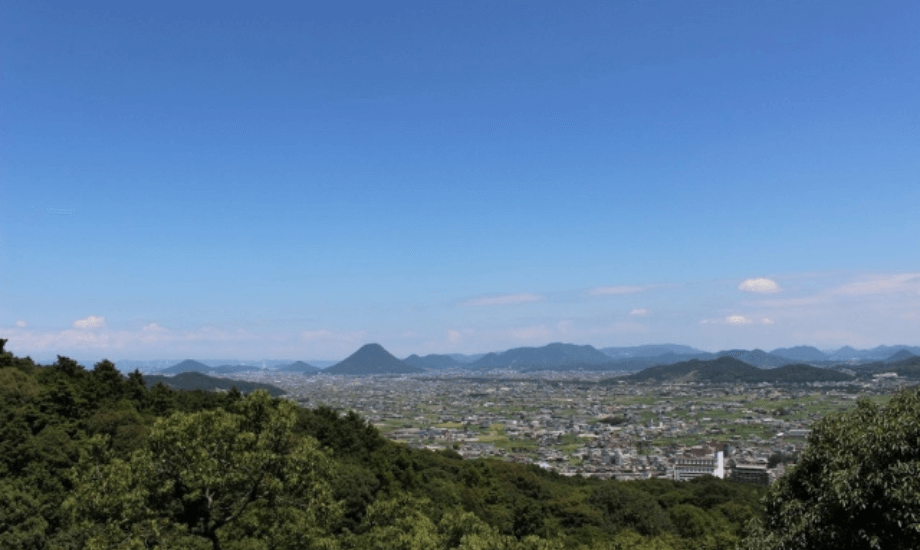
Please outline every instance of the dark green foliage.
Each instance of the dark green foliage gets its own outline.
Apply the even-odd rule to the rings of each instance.
[[[532,501],[527,501],[516,506],[513,510],[513,519],[512,534],[519,539],[532,535],[541,536],[546,536],[546,530],[545,525],[547,513],[543,506]]]
[[[91,383],[96,399],[101,400],[121,398],[126,388],[126,384],[124,379],[113,363],[107,360],[103,360],[95,365],[91,373],[92,378]]]
[[[796,454],[793,454],[781,452],[775,452],[769,456],[767,464],[768,468],[773,468],[780,464],[792,464],[796,462],[798,458]]]
[[[705,536],[706,534],[716,532],[717,526],[714,520],[701,509],[691,504],[679,504],[669,510],[670,521],[674,528],[681,537],[688,538],[697,538]]]
[[[367,462],[373,453],[383,447],[386,441],[375,428],[353,411],[341,415],[333,409],[322,406],[316,409],[300,409],[295,430],[301,433],[308,434],[315,438],[325,447],[331,448],[335,455],[344,459]]]
[[[48,524],[42,514],[37,512],[41,510],[41,502],[39,496],[28,488],[23,486],[22,480],[8,480],[0,478],[0,548],[7,550],[38,550],[46,548]]]
[[[86,426],[88,435],[106,435],[112,448],[120,454],[126,454],[141,447],[147,436],[148,430],[145,419],[139,413],[131,401],[124,399],[102,407],[87,419]]]
[[[749,548],[802,549],[913,549],[920,547],[920,388],[911,388],[894,397],[887,406],[881,407],[867,400],[860,401],[854,410],[826,417],[814,425],[808,444],[795,467],[772,487],[767,502],[767,521],[762,532],[749,541]]]
[[[607,531],[613,533],[628,528],[644,535],[655,535],[673,529],[668,515],[662,508],[656,499],[647,493],[636,489],[630,483],[612,483],[596,488],[589,499],[590,504],[600,509],[603,515],[603,528]]]
[[[63,505],[69,520],[68,534],[88,546],[104,547],[149,544],[153,540],[165,546],[186,547],[210,546],[214,550],[252,548],[254,544],[274,549],[310,548],[313,542],[328,536],[328,529],[338,516],[339,508],[331,494],[329,482],[336,478],[333,467],[314,439],[294,437],[293,428],[298,410],[292,402],[271,399],[266,392],[256,392],[228,408],[189,413],[179,412],[158,420],[151,429],[147,444],[123,459],[107,451],[104,437],[93,438],[73,472],[74,489]]]
[[[622,414],[617,415],[609,416],[603,418],[599,420],[599,422],[613,426],[617,426],[625,423],[627,420],[626,416]]]

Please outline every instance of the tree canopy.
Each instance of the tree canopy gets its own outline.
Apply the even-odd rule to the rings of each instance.
[[[242,548],[308,548],[320,546],[339,510],[331,497],[332,463],[313,438],[293,436],[297,406],[289,402],[272,400],[265,391],[257,391],[227,409],[173,414],[154,423],[146,446],[124,460],[105,457],[107,439],[98,435],[75,468],[73,495],[65,502],[65,509],[74,517],[76,538],[84,537],[89,548],[126,544],[185,544],[200,546],[205,542],[214,550]]]
[[[814,425],[812,433],[797,465],[772,487],[766,502],[767,519],[762,532],[748,541],[748,549],[844,549],[920,549],[920,388],[915,387],[894,396],[887,406],[879,406],[867,400],[861,400],[853,410],[826,417]]]

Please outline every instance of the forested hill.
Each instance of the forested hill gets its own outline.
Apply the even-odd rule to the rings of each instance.
[[[322,371],[322,369],[302,361],[297,361],[291,364],[277,367],[277,370],[287,372],[297,372],[305,374],[315,374]]]
[[[464,549],[538,550],[636,548],[675,550],[733,548],[745,534],[749,520],[761,516],[762,488],[705,477],[688,483],[659,480],[620,482],[560,476],[533,466],[489,460],[462,460],[455,452],[418,450],[388,441],[356,413],[345,414],[326,408],[309,410],[259,391],[244,397],[238,392],[179,391],[158,383],[149,389],[139,371],[123,377],[110,361],[99,362],[90,371],[64,356],[45,367],[5,352],[0,339],[0,539],[3,550],[109,548],[271,549],[320,548],[332,550],[385,549],[431,550]]]
[[[435,370],[442,369],[460,368],[466,366],[449,355],[435,354],[430,354],[423,357],[414,354],[402,360],[404,363],[418,368]]]
[[[214,368],[194,360],[188,359],[170,367],[164,368],[159,372],[163,374],[175,374],[187,372],[199,372],[203,373],[213,371]]]
[[[572,365],[598,365],[612,363],[611,357],[589,345],[579,345],[560,343],[554,343],[539,347],[524,347],[511,349],[500,353],[489,353],[471,364],[467,368],[478,369],[485,369],[515,367],[564,367]]]
[[[912,355],[905,359],[890,361],[881,361],[853,367],[853,370],[861,377],[868,377],[879,374],[886,373],[893,373],[901,377],[912,379],[920,379],[920,356]]]
[[[149,375],[144,376],[145,381],[148,388],[160,383],[172,388],[182,390],[199,390],[210,391],[221,390],[226,391],[234,388],[243,393],[249,393],[258,389],[263,389],[273,396],[279,396],[285,393],[281,388],[268,384],[213,377],[197,372],[184,372],[173,376]]]
[[[628,381],[639,382],[698,382],[721,383],[795,383],[841,381],[854,380],[852,375],[802,364],[785,366],[769,369],[755,367],[731,356],[724,356],[717,359],[703,361],[694,359],[669,365],[661,365],[649,368],[623,378]]]

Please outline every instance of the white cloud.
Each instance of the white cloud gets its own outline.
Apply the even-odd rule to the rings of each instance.
[[[156,323],[151,323],[142,327],[142,332],[153,334],[159,334],[168,333],[169,330],[161,326]]]
[[[15,324],[18,327],[22,328],[27,326],[27,323],[23,320],[17,320]]]
[[[831,292],[835,294],[852,295],[863,295],[896,292],[911,292],[920,294],[920,274],[916,273],[880,276],[873,277],[868,280],[852,283],[835,288]]]
[[[764,324],[774,324],[774,322],[772,319],[768,318],[764,318],[760,320]]]
[[[725,322],[729,324],[739,325],[744,324],[749,324],[753,322],[750,319],[742,315],[732,315],[725,318]]]
[[[172,336],[171,331],[155,323],[151,323],[143,327],[138,337],[141,341],[148,343],[163,341],[171,339]]]
[[[474,298],[460,303],[464,306],[491,306],[514,305],[539,301],[543,299],[541,295],[526,293],[519,294],[510,294],[490,296]]]
[[[649,314],[648,310],[644,308],[633,308],[629,313],[629,315],[634,316],[645,316]]]
[[[73,322],[73,327],[79,329],[93,329],[100,328],[104,327],[106,323],[104,317],[91,315],[85,318],[77,320]]]
[[[588,292],[592,295],[621,295],[637,293],[646,289],[648,287],[638,286],[620,285],[622,286],[615,286],[599,287],[593,288]]]
[[[765,278],[753,278],[751,279],[747,279],[738,286],[738,289],[746,292],[763,293],[775,293],[780,291],[781,289],[775,281]]]

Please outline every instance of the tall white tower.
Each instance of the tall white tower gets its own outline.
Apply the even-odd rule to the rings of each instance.
[[[712,476],[722,479],[724,479],[725,472],[724,469],[724,458],[723,451],[716,451],[716,466]]]

